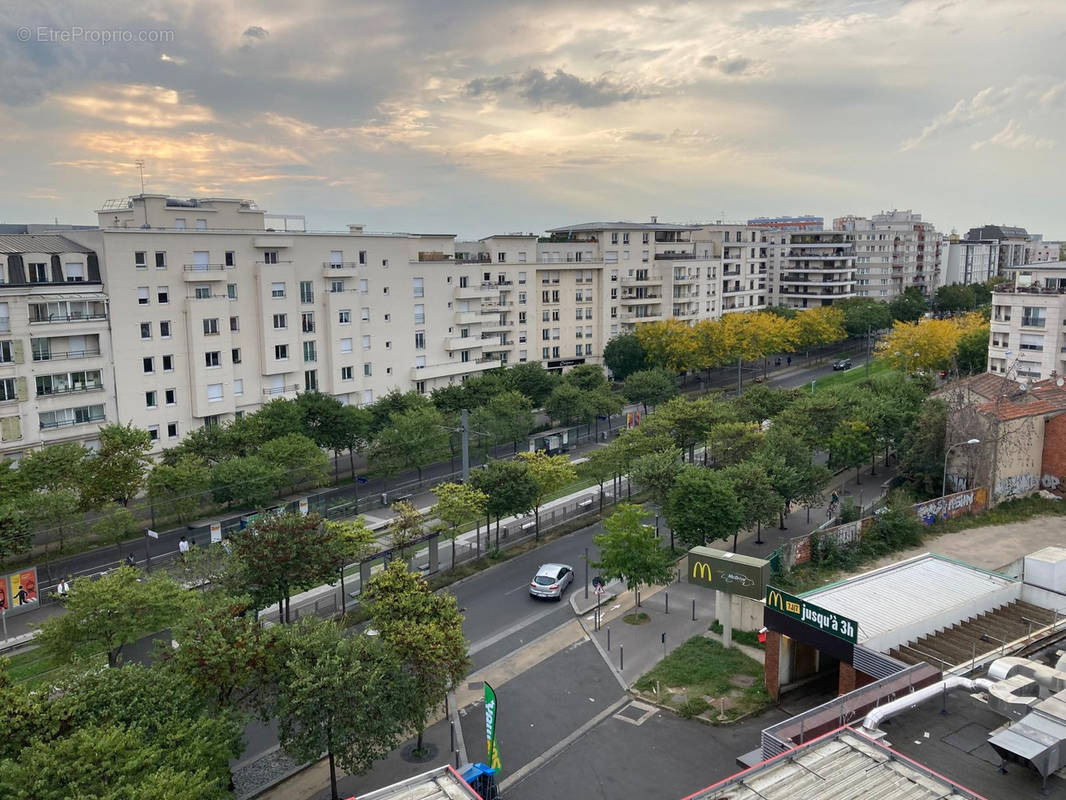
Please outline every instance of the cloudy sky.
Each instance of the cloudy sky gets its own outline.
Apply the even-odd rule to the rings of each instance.
[[[139,191],[136,159],[144,159],[147,189],[184,196],[222,195],[252,198],[271,211],[306,214],[309,228],[334,229],[358,221],[372,229],[451,232],[471,237],[593,219],[742,220],[755,215],[872,213],[894,207],[918,210],[944,231],[989,222],[1019,223],[1050,238],[1066,237],[1060,187],[1066,180],[1066,3],[1056,0],[704,0],[697,2],[558,0],[260,0],[145,0],[137,3],[0,0],[0,221],[93,222],[100,202]]]

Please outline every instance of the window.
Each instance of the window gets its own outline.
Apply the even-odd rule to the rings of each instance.
[[[497,259],[499,263],[506,263],[506,252],[500,251],[497,255]]]
[[[1046,309],[1042,307],[1023,307],[1022,327],[1044,327],[1046,323]]]
[[[519,324],[526,324],[527,320],[527,312],[521,311],[518,315]]]
[[[281,314],[273,314],[273,328],[276,330],[287,328],[287,315],[283,313]]]
[[[543,347],[542,350],[542,358],[544,359],[548,359],[550,351],[548,347]]]
[[[554,346],[553,348],[552,346],[552,357],[555,358],[559,358],[560,356],[560,349],[558,346]]]
[[[303,333],[313,333],[315,330],[314,316],[313,312],[301,312],[301,329]]]
[[[341,381],[346,381],[353,380],[353,367],[349,366],[341,367],[340,375]]]
[[[174,368],[173,363],[173,355],[163,355],[161,359],[162,367],[162,372],[173,372]]]
[[[365,363],[363,366],[364,376],[368,377],[372,376],[372,363]]]
[[[223,385],[219,383],[207,385],[207,398],[208,402],[217,402],[223,400]]]
[[[231,348],[231,360],[233,364],[240,364],[242,360],[241,352],[241,348]]]
[[[16,382],[14,378],[5,378],[0,380],[0,402],[12,401],[18,399]],[[38,389],[38,394],[42,393]]]
[[[542,331],[542,340],[547,341],[550,339],[550,329],[544,328]]]
[[[149,425],[147,429],[149,435],[150,441],[155,442],[159,440],[159,425]]]
[[[649,233],[646,232],[642,234],[642,243],[644,244],[648,244],[649,242]],[[726,234],[726,241],[728,241],[728,234]]]
[[[195,229],[199,231],[207,231],[207,224],[206,219],[195,219]]]
[[[134,264],[136,269],[146,269],[147,267],[146,251],[136,251],[134,254]]]
[[[610,242],[613,246],[618,244],[618,236],[619,236],[617,232],[612,232],[610,235]]]
[[[367,350],[371,349],[371,339],[370,335],[363,335],[362,338],[362,349]]]
[[[1043,351],[1044,347],[1044,337],[1040,335],[1028,334],[1020,334],[1020,349],[1034,351]]]
[[[237,285],[233,283],[229,283],[227,286],[227,295],[228,299],[232,300],[236,300],[238,297]]]
[[[314,363],[317,359],[317,350],[315,341],[303,342],[303,359],[305,363]]]
[[[205,353],[205,366],[208,368],[215,368],[220,367],[220,351],[209,351]]]
[[[623,239],[622,243],[625,245],[629,245],[630,239],[629,233],[623,233]]]
[[[369,307],[361,307],[361,320],[365,322],[370,320],[370,311]]]
[[[180,230],[182,231],[186,229],[186,218],[175,218],[174,222],[176,230]]]
[[[560,337],[560,329],[558,328],[553,328],[552,331],[552,339],[557,341]]]
[[[138,287],[138,305],[148,305],[150,302],[150,294],[149,287]]]
[[[415,331],[414,335],[415,349],[420,350],[425,349],[425,333],[424,329],[419,331]]]
[[[141,322],[140,325],[140,337],[142,340],[151,339],[152,335],[151,330],[151,322]]]
[[[386,268],[389,266],[389,261],[387,258],[383,259],[382,260],[382,266]]]
[[[367,251],[361,249],[358,253],[358,263],[361,265],[365,265],[367,262]]]
[[[271,287],[271,294],[272,298],[284,298],[286,295],[285,286],[284,282],[272,282]]]
[[[171,324],[169,320],[163,320],[165,321],[160,321],[159,325],[160,337],[163,338],[171,338]]]
[[[542,322],[546,322],[550,321],[551,316],[549,310],[542,310]]]
[[[165,286],[161,286],[157,288],[157,302],[160,304],[167,304],[169,301],[169,288]]]
[[[148,357],[142,357],[142,366],[144,374],[149,374],[154,373],[155,369],[154,364],[154,358],[150,356]]]
[[[4,341],[0,341],[0,363],[13,363],[13,352],[12,343],[9,339]]]
[[[263,263],[268,264],[278,264],[278,255],[277,251],[264,251],[263,256]]]
[[[306,370],[304,373],[305,391],[311,392],[312,391],[317,391],[317,370]]]
[[[67,263],[65,266],[65,278],[66,282],[84,282],[84,264],[80,263]]]
[[[157,394],[155,390],[145,392],[145,398],[146,408],[152,409],[157,408]]]
[[[373,403],[373,389],[365,389],[363,393],[363,404],[365,405]]]
[[[229,319],[229,326],[231,332],[239,332],[239,317],[235,316],[231,316]]]
[[[314,302],[314,298],[313,283],[310,281],[300,281],[299,285],[300,297],[300,303],[309,304]]]
[[[171,422],[167,424],[167,434],[169,438],[177,438],[178,434],[178,422]]]
[[[48,281],[47,272],[47,265],[43,263],[29,263],[28,267],[29,269],[30,283],[43,283]]]
[[[581,356],[582,354],[582,346],[581,344],[577,344],[576,346],[575,344],[575,355],[577,356]]]
[[[335,279],[330,281],[330,293],[342,293],[345,289],[345,283],[343,279]],[[388,291],[386,287],[386,293]]]
[[[167,406],[171,406],[176,405],[176,388],[167,388],[164,393],[164,401]]]
[[[199,285],[194,288],[194,295],[196,299],[209,299],[211,296],[211,290],[209,285]]]
[[[424,297],[424,279],[420,277],[412,278],[413,282],[413,296],[416,298],[420,298]]]
[[[383,293],[384,295],[388,295],[390,290],[390,286],[385,286],[383,289]]]
[[[243,379],[234,379],[234,396],[237,397],[243,396]]]
[[[351,313],[349,309],[343,309],[338,311],[338,324],[347,325],[351,323]]]
[[[363,294],[368,293],[368,279],[359,279],[358,287],[358,291]]]
[[[235,251],[225,251],[224,258],[224,265],[227,267],[235,267]]]
[[[155,267],[158,269],[166,269],[167,266],[166,251],[155,251],[154,255]]]
[[[421,304],[414,305],[414,324],[425,324],[425,306]]]
[[[424,369],[426,365],[426,358],[423,354],[415,357],[415,369]]]
[[[203,332],[205,336],[211,336],[219,334],[218,318],[207,318],[202,320]]]
[[[353,340],[350,338],[342,338],[340,341],[340,352],[344,354],[353,353]]]
[[[288,360],[288,345],[284,344],[280,345],[275,345],[275,360]]]

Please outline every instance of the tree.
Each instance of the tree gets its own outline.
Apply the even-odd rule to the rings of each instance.
[[[909,373],[918,370],[940,370],[950,368],[955,358],[961,337],[975,330],[987,330],[987,322],[978,314],[966,314],[948,319],[924,319],[915,323],[897,322],[888,336],[877,344],[878,358],[885,360],[895,369]]]
[[[988,363],[988,353],[990,333],[989,326],[975,328],[961,335],[958,342],[956,353],[956,363],[961,374],[978,374],[985,371]]]
[[[458,525],[478,519],[485,511],[488,500],[486,493],[468,483],[449,483],[438,484],[432,491],[438,497],[433,512],[447,527],[448,534],[452,544],[452,565],[455,566],[455,544]]]
[[[708,431],[717,421],[732,418],[733,410],[731,406],[711,398],[690,399],[683,397],[675,397],[659,405],[655,412],[644,420],[641,427],[648,433],[665,433],[672,438],[677,448],[689,454],[689,460],[693,459],[696,444],[704,440]]]
[[[893,319],[891,309],[887,303],[869,297],[856,297],[835,301],[832,307],[838,309],[844,313],[843,325],[847,335],[854,338],[864,336],[869,332],[876,332],[890,327]]]
[[[8,503],[19,499],[34,489],[34,485],[26,477],[25,473],[17,467],[14,461],[9,458],[2,458],[0,462],[0,504]],[[23,460],[29,456],[28,452],[23,456]]]
[[[683,468],[669,494],[666,509],[666,519],[686,548],[705,544],[734,535],[743,522],[736,497],[727,478],[717,472],[701,467],[689,465]]]
[[[802,390],[790,389],[772,389],[765,385],[756,384],[751,386],[742,394],[732,400],[731,405],[740,420],[759,423],[776,417],[802,395]]]
[[[945,459],[945,447],[948,417],[948,406],[942,399],[929,399],[923,403],[914,424],[906,433],[900,446],[900,471],[915,492],[922,496],[929,497],[939,496],[942,488],[943,467]]]
[[[976,296],[973,288],[969,285],[956,283],[939,287],[934,295],[934,307],[938,310],[944,312],[970,311],[976,307]]]
[[[622,391],[623,395],[628,401],[641,403],[646,414],[650,405],[654,406],[664,402],[679,393],[676,379],[670,372],[661,368],[653,368],[632,373],[626,378]]]
[[[541,451],[519,453],[518,459],[527,466],[530,475],[536,487],[533,505],[535,516],[535,538],[539,540],[539,512],[542,505],[555,493],[577,479],[576,471],[566,455],[550,456]]]
[[[362,635],[350,636],[335,623],[310,618],[280,633],[275,661],[272,712],[278,721],[279,739],[284,749],[299,761],[314,761],[325,752],[330,766],[331,798],[338,800],[336,764],[351,774],[363,773],[398,746],[408,725],[417,717],[417,697],[412,677],[403,669],[396,655],[379,638]]]
[[[584,462],[578,466],[578,472],[596,481],[599,488],[599,510],[603,512],[604,500],[604,484],[608,479],[620,474],[621,467],[619,461],[620,450],[609,446],[601,447],[590,452]]]
[[[335,397],[315,391],[299,394],[296,401],[302,408],[304,433],[320,448],[333,452],[335,459],[335,474],[339,474],[339,462],[340,452],[347,448],[352,439],[348,427],[352,418],[344,411],[347,407],[341,404]]]
[[[685,321],[672,317],[663,321],[639,326],[634,334],[638,339],[645,352],[646,369],[653,367],[679,372],[694,368],[698,359],[699,342],[692,327]],[[632,372],[625,377],[630,378],[636,372]]]
[[[506,376],[506,372],[501,367],[468,378],[463,385],[470,403],[467,407],[472,409],[481,407],[488,403],[494,396],[511,389],[511,385]]]
[[[737,500],[742,529],[749,529],[754,525],[770,525],[783,510],[784,502],[780,495],[771,487],[770,477],[756,460],[748,460],[728,467],[722,471],[723,476],[727,479]],[[739,529],[733,538],[733,551],[736,552]]]
[[[227,459],[218,463],[211,469],[210,480],[212,495],[215,502],[243,508],[260,508],[269,503],[286,478],[284,471],[278,466],[257,455]]]
[[[597,364],[590,364],[586,363],[574,367],[563,375],[563,381],[575,386],[585,392],[591,392],[597,389],[607,387],[608,383],[602,368]]]
[[[482,407],[475,410],[471,417],[472,427],[491,435],[493,443],[512,442],[517,453],[517,443],[528,436],[534,425],[531,403],[526,396],[514,390],[508,390],[494,396]]]
[[[707,448],[716,466],[726,467],[738,464],[749,458],[762,442],[764,435],[760,425],[746,422],[723,422],[714,426],[707,434]]]
[[[354,452],[366,449],[370,440],[369,432],[372,422],[372,415],[367,409],[350,405],[343,407],[337,424],[338,428],[337,433],[338,441],[343,442],[343,448],[348,450],[353,483],[357,479],[354,460]]]
[[[89,656],[104,650],[107,654],[109,666],[115,667],[119,661],[121,647],[168,626],[180,615],[185,593],[180,585],[164,573],[158,572],[146,577],[132,567],[121,567],[93,580],[78,578],[72,582],[70,591],[63,603],[66,613],[47,618],[41,625],[37,641],[43,650],[62,662],[69,662],[77,656]]]
[[[794,501],[812,505],[821,495],[821,491],[830,476],[827,469],[814,463],[810,449],[787,427],[775,424],[767,433],[755,456],[756,462],[766,473],[769,478],[769,485],[782,499],[784,506],[779,515],[779,528],[785,530],[784,512]]]
[[[81,445],[75,442],[66,442],[47,446],[26,452],[19,461],[18,470],[28,487],[44,490],[69,489],[78,489],[83,479],[84,468],[90,453]]]
[[[431,406],[425,405],[405,412],[395,413],[389,418],[389,424],[379,431],[371,445],[371,458],[375,460],[380,470],[386,475],[393,476],[406,469],[416,469],[421,486],[423,467],[434,462],[448,449],[449,434],[440,411]]]
[[[179,522],[184,522],[193,517],[200,504],[201,496],[210,486],[211,473],[204,461],[195,455],[185,455],[171,465],[158,463],[147,476],[147,491],[150,500],[156,508],[175,514]]]
[[[371,555],[378,549],[377,536],[366,523],[364,516],[360,516],[354,519],[335,521],[326,521],[325,525],[329,534],[338,539],[345,563],[358,562]]]
[[[124,542],[141,532],[131,512],[125,507],[112,503],[101,509],[101,517],[93,524],[91,531],[94,535],[101,539],[114,544],[118,551],[118,558],[122,558],[121,547]]]
[[[914,287],[907,287],[902,294],[894,298],[889,304],[889,310],[893,320],[904,322],[915,322],[923,317],[927,309],[927,302],[921,291]]]
[[[422,577],[407,570],[406,565],[400,562],[392,562],[368,582],[362,598],[373,625],[387,647],[397,654],[402,665],[413,678],[418,700],[414,724],[418,733],[415,754],[422,754],[423,734],[430,714],[441,705],[446,693],[464,677],[469,663],[461,616],[454,596],[447,593],[434,593]]]
[[[393,414],[403,415],[409,412],[430,407],[431,403],[428,398],[414,391],[402,393],[397,389],[393,389],[368,407],[371,417],[370,434],[375,435],[390,424]]]
[[[471,399],[464,383],[444,385],[433,389],[430,395],[431,401],[436,408],[443,414],[452,414],[460,412],[464,408],[468,409],[472,407]]]
[[[646,353],[638,337],[632,333],[618,335],[609,340],[604,347],[603,356],[604,363],[610,371],[615,381],[624,381],[630,374],[642,370],[646,365]]]
[[[388,528],[390,535],[392,548],[400,551],[401,560],[406,558],[406,549],[419,539],[424,534],[425,516],[413,504],[407,501],[398,501],[390,507],[395,515],[390,522]]]
[[[99,433],[100,447],[96,454],[85,462],[84,475],[81,492],[81,505],[84,510],[96,509],[112,501],[126,506],[141,491],[146,470],[150,462],[147,454],[152,445],[148,431],[130,425],[111,424],[101,427]]]
[[[241,420],[242,426],[254,431],[254,439],[261,443],[293,434],[301,434],[305,431],[304,422],[304,406],[293,401],[283,398],[276,398],[263,405],[257,412]]]
[[[230,426],[213,425],[197,428],[186,434],[179,446],[165,449],[161,457],[161,464],[174,465],[180,458],[193,457],[209,465],[213,465],[236,455],[245,455],[260,443],[257,430],[253,432],[253,417],[246,417]]]
[[[536,408],[542,406],[550,394],[558,379],[555,375],[546,371],[538,360],[517,364],[509,368],[506,373],[507,379],[513,389],[525,395]]]
[[[230,538],[232,553],[238,564],[232,579],[238,593],[248,593],[260,609],[276,601],[285,622],[289,621],[289,599],[291,594],[334,580],[345,561],[345,545],[336,533],[327,528],[317,514],[302,515],[287,513],[279,515],[262,515],[246,528],[233,534]]]
[[[587,415],[587,409],[584,393],[574,385],[566,383],[561,383],[554,388],[544,404],[544,410],[552,420],[557,421],[559,425],[567,426],[577,424],[584,421]]]
[[[0,563],[2,568],[10,558],[19,556],[29,551],[32,543],[32,535],[30,525],[25,514],[18,509],[14,503],[2,503],[0,509]]]
[[[608,418],[622,410],[622,400],[605,384],[585,393],[583,403],[584,421],[595,423],[598,430],[598,421],[600,417]]]
[[[328,481],[328,457],[313,440],[301,434],[289,434],[266,442],[259,448],[259,455],[265,460],[276,467],[287,480],[294,494],[301,484],[318,486]]]
[[[795,349],[806,351],[816,347],[836,342],[845,339],[847,335],[844,324],[845,320],[845,313],[834,306],[828,306],[809,309],[797,315],[792,324]]]
[[[673,574],[673,554],[662,546],[653,529],[643,524],[643,508],[629,503],[621,503],[613,514],[604,521],[605,533],[594,536],[594,542],[600,549],[600,558],[591,565],[602,572],[606,578],[624,580],[628,589],[635,592],[643,586],[669,583]]]
[[[496,524],[497,546],[499,533],[499,520],[504,516],[520,514],[531,510],[536,502],[539,489],[527,464],[519,461],[505,461],[493,460],[481,468],[471,472],[468,484],[486,494],[488,498],[485,509],[488,518],[495,517]]]
[[[631,477],[639,486],[643,486],[651,492],[653,501],[660,508],[664,508],[669,494],[682,468],[682,452],[678,449],[674,448],[644,455],[634,460],[631,466]]]
[[[78,528],[82,518],[78,505],[78,494],[72,489],[58,489],[53,491],[41,492],[32,492],[20,500],[20,508],[24,520],[40,536],[44,534],[53,534],[59,545],[59,552],[63,551],[68,538]]]

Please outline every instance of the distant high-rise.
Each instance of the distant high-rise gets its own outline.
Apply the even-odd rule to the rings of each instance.
[[[856,276],[856,295],[888,300],[900,295],[907,287],[915,287],[928,296],[937,288],[940,266],[940,241],[932,223],[922,221],[921,215],[907,210],[894,210],[873,215],[869,218],[851,215],[834,219],[833,229],[854,233]]]

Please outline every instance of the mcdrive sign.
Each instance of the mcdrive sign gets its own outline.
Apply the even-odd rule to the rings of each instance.
[[[771,586],[766,586],[766,606],[771,609],[852,644],[857,643],[857,635],[858,625],[856,621],[828,610]]]
[[[770,565],[769,561],[702,546],[691,548],[688,555],[689,573],[689,582],[726,593],[739,595],[757,600],[763,600],[766,585],[770,577]]]

